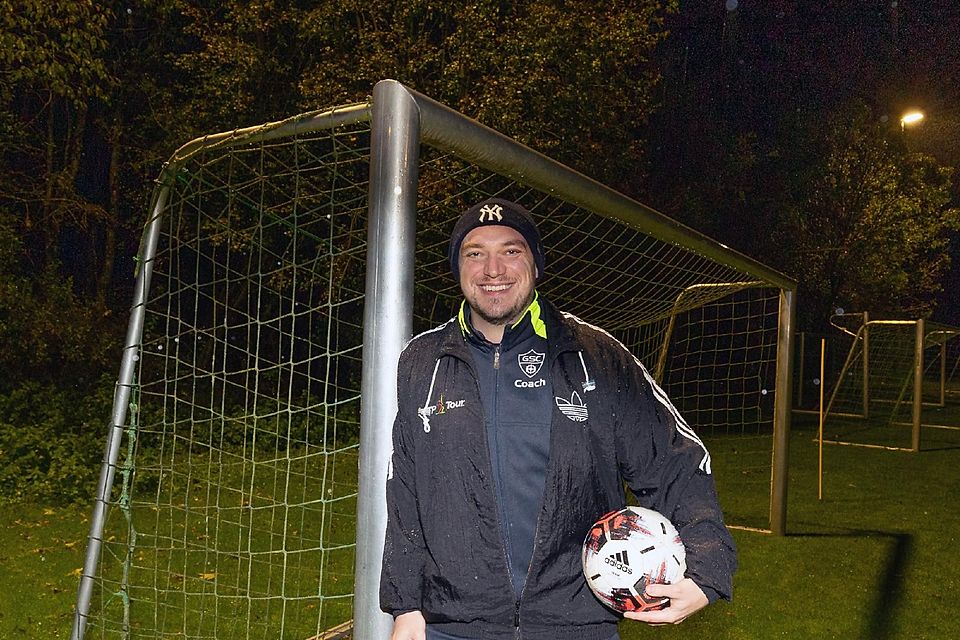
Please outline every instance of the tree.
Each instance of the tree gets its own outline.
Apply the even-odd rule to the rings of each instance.
[[[888,141],[885,132],[869,110],[862,107],[851,116],[838,118],[819,140],[820,159],[796,186],[793,216],[783,221],[777,246],[795,248],[788,252],[791,272],[797,274],[810,323],[824,322],[836,305],[849,310],[867,310],[879,317],[909,317],[928,316],[949,262],[949,233],[960,228],[960,210],[951,207],[951,169],[940,166],[928,155],[907,153]]]
[[[364,99],[376,81],[391,77],[596,178],[636,195],[643,167],[642,127],[654,106],[653,89],[659,76],[650,59],[655,46],[664,38],[663,17],[676,6],[674,1],[637,0],[597,3],[587,0],[571,0],[561,3],[539,0],[466,2],[462,0],[444,3],[422,0],[397,3],[380,0],[323,1],[304,14],[299,49],[307,53],[301,78],[302,106],[310,108]]]
[[[170,33],[162,43],[166,48],[154,54],[168,66],[167,85],[158,105],[157,115],[163,122],[169,152],[196,136],[276,120],[297,113],[299,96],[298,79],[304,53],[298,46],[297,37],[304,12],[294,0],[266,0],[254,3],[237,0],[210,3],[203,0],[157,0],[159,10]]]
[[[88,144],[94,130],[92,114],[109,94],[112,83],[105,58],[110,10],[91,0],[51,3],[35,0],[12,3],[0,0],[0,62],[4,71],[0,78],[0,164],[0,232],[4,246],[0,260],[0,336],[4,345],[0,352],[0,367],[9,374],[0,381],[0,388],[29,379],[80,387],[99,378],[106,348],[103,330],[106,308],[91,306],[85,298],[90,273],[84,259],[84,238],[106,219],[106,210],[85,188],[90,169]]]
[[[17,211],[24,229],[33,242],[29,248],[35,267],[42,269],[51,261],[60,258],[61,233],[68,227],[83,229],[103,212],[78,192],[76,185],[81,169],[90,101],[105,96],[109,80],[103,57],[106,42],[104,37],[109,11],[91,0],[51,3],[35,0],[16,2],[0,0],[0,63],[4,69],[0,98],[6,116],[2,136],[6,171],[4,177],[5,205]]]

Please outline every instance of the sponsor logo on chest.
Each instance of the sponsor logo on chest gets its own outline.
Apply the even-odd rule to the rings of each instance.
[[[419,413],[428,417],[436,415],[443,415],[449,410],[461,408],[465,406],[465,399],[455,400],[446,400],[442,394],[437,403],[418,409]]]

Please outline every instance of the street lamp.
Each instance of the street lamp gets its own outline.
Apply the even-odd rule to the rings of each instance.
[[[924,114],[919,111],[909,111],[901,116],[900,121],[902,131],[906,126],[916,124],[924,119]]]

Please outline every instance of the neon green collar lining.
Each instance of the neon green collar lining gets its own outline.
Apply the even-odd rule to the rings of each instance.
[[[539,292],[535,292],[535,296],[533,301],[516,322],[510,328],[516,328],[529,313],[531,323],[536,334],[542,338],[547,340],[547,333],[546,326],[541,316],[542,310],[539,301]],[[458,319],[462,333],[466,336],[470,331],[467,321],[465,312],[466,306],[466,300],[462,300],[458,315]]]

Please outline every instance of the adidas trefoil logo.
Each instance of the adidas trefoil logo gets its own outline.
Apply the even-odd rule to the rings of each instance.
[[[588,418],[588,410],[578,393],[574,390],[569,401],[564,398],[555,397],[556,404],[561,412],[569,419],[575,422],[585,422]]]

